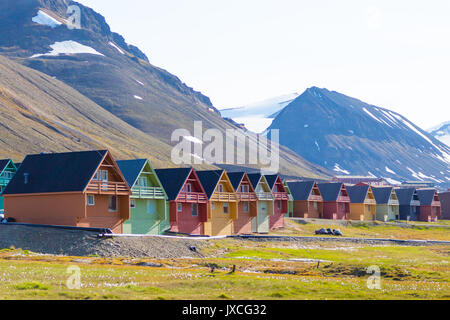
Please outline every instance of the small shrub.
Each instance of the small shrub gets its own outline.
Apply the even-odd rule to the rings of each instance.
[[[26,282],[14,285],[15,289],[20,290],[48,290],[49,288],[50,287],[42,284],[42,283],[35,281],[31,282]]]

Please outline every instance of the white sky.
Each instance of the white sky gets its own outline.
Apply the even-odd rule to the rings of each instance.
[[[149,56],[150,62],[176,75],[190,86],[210,97],[214,105],[219,109],[243,105],[288,93],[301,92],[312,86],[324,87],[400,113],[425,129],[450,119],[450,103],[448,96],[450,81],[450,0],[419,1],[415,0],[313,0],[225,0],[77,0],[102,14],[115,32],[122,34],[128,43],[136,45]]]

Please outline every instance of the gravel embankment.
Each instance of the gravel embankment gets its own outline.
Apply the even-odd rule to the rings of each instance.
[[[71,256],[83,256],[96,255],[104,257],[130,257],[141,258],[145,257],[158,259],[192,257],[197,257],[199,255],[189,250],[189,246],[194,246],[200,249],[209,244],[208,240],[185,239],[162,237],[130,237],[98,238],[98,233],[90,231],[72,230],[38,227],[11,225],[0,224],[0,249],[14,247],[18,249],[28,250],[36,253],[62,255]]]

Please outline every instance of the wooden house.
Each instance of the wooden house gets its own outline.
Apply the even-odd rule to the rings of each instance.
[[[420,208],[419,221],[430,222],[436,222],[441,215],[441,205],[437,191],[434,189],[418,189],[417,193],[420,203]]]
[[[236,194],[226,171],[224,170],[209,170],[207,171],[198,171],[198,176],[209,200],[208,205],[208,221],[204,223],[205,235],[213,236],[224,235],[232,235],[234,232],[233,222],[238,218],[238,204],[239,200]]]
[[[300,182],[289,182],[288,185],[291,192],[294,200],[293,205],[293,216],[300,218],[322,218],[323,210],[323,199],[319,189],[317,183],[313,181],[304,181]]]
[[[289,196],[285,188],[281,178],[278,174],[274,175],[265,175],[265,176],[270,188],[271,188],[274,199],[274,213],[269,218],[269,224],[270,230],[276,229],[284,227],[284,220],[285,216],[288,212],[289,200]]]
[[[415,188],[396,188],[395,190],[399,203],[399,212],[400,220],[418,221],[420,214],[420,202]]]
[[[252,221],[257,215],[257,196],[255,191],[249,179],[248,175],[244,172],[234,172],[232,173],[228,173],[228,176],[237,195],[239,200],[238,209],[238,217],[234,220],[233,224],[234,230],[234,234],[252,234]]]
[[[136,160],[128,160],[116,161],[132,192],[130,199],[130,219],[124,222],[123,227],[123,233],[128,234],[147,234],[160,235],[170,228],[168,203],[168,199],[163,187],[154,170],[150,163],[147,159],[140,159]]]
[[[346,187],[343,183],[338,182],[334,183],[323,183],[317,184],[323,200],[322,218],[325,219],[340,220],[344,220],[348,218],[350,214],[350,199]]]
[[[269,233],[270,229],[269,222],[270,218],[273,214],[274,210],[274,197],[267,181],[265,177],[259,173],[252,174],[247,174],[257,195],[258,200],[257,203],[257,216],[253,218],[252,225],[252,229],[253,233]]]
[[[448,220],[450,220],[450,190],[448,191],[439,193],[439,197],[441,204],[441,219]]]
[[[376,219],[380,221],[384,221],[385,222],[395,220],[399,220],[399,204],[397,196],[393,187],[371,187],[376,201]]]
[[[108,150],[92,151],[29,155],[25,158],[17,172],[6,188],[3,194],[5,199],[5,217],[15,219],[18,223],[42,224],[84,227],[110,228],[114,233],[122,233],[122,223],[129,219],[131,190],[112,156]]]
[[[284,185],[289,197],[288,212],[285,216],[286,217],[293,217],[294,199],[293,197],[287,181],[284,181]]]
[[[372,221],[376,220],[376,203],[374,195],[372,189],[369,185],[356,185],[354,186],[348,186],[347,189],[350,199],[350,214],[348,218],[349,220]]]
[[[2,196],[1,195],[3,191],[12,179],[17,171],[17,168],[13,161],[9,159],[3,159],[5,160],[0,160],[0,213],[3,213],[4,209],[4,201]]]
[[[204,235],[204,224],[208,219],[207,207],[208,199],[201,183],[194,169],[190,168],[176,168],[172,169],[155,169],[156,174],[162,185],[168,198],[169,204],[169,209],[170,231],[178,233],[196,235]]]

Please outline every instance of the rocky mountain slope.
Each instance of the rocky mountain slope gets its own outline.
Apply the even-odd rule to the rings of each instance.
[[[335,172],[335,174],[370,175],[388,178],[392,181],[413,180],[430,180],[442,185],[450,185],[450,147],[441,142],[412,123],[402,115],[383,108],[377,107],[339,93],[313,87],[307,90],[280,112],[268,129],[280,129],[280,143],[290,148],[309,161],[315,163]]]

